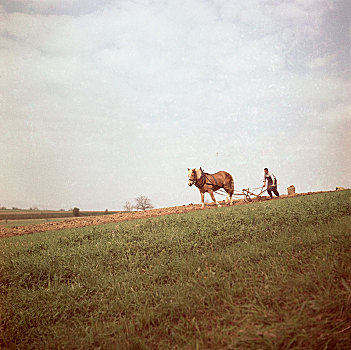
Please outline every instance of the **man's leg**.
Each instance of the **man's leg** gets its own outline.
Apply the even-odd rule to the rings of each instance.
[[[272,197],[272,192],[271,187],[267,187],[267,191],[270,197],[271,199]]]
[[[274,194],[278,197],[279,197],[279,193],[277,189],[277,187],[276,185],[273,189]]]

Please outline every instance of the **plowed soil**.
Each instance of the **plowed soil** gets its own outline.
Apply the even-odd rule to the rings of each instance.
[[[156,209],[142,211],[124,212],[111,215],[80,217],[69,219],[62,221],[42,223],[43,224],[34,224],[26,226],[0,227],[0,238],[8,237],[12,236],[29,234],[54,230],[70,229],[75,228],[97,225],[109,223],[126,221],[140,219],[183,213],[199,210],[201,210],[201,204],[190,204],[187,205]],[[243,200],[238,200],[234,201],[234,205],[248,204],[259,201],[268,200],[268,197],[255,198],[252,202],[247,202]],[[214,209],[218,207],[213,203],[206,204],[205,209]],[[312,192],[296,194],[294,196],[308,195],[316,193],[323,193],[327,191],[323,191],[319,192]],[[288,195],[283,195],[278,198],[273,199],[282,199],[290,197]],[[224,206],[226,205],[224,201],[219,203]]]

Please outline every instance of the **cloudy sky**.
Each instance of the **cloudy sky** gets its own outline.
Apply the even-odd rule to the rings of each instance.
[[[351,54],[351,2],[346,0],[46,0],[0,0],[0,205],[57,209],[77,206],[83,210],[121,210],[126,201],[134,202],[134,198],[140,195],[148,196],[156,208],[200,202],[199,190],[187,187],[187,168],[201,166],[208,172],[226,170],[234,175],[236,190],[262,185],[263,170],[266,166],[277,176],[281,192],[286,193],[287,186],[294,184],[298,192],[329,190],[338,186],[351,187]]]

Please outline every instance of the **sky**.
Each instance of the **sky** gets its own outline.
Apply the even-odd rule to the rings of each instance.
[[[263,168],[267,167],[277,176],[280,193],[287,193],[287,187],[294,184],[297,192],[333,190],[336,186],[351,187],[351,2],[347,0],[237,0],[0,0],[0,205],[43,209],[122,210],[126,201],[133,203],[140,194],[149,197],[155,208],[201,202],[198,189],[187,185],[187,168],[201,168],[210,173],[225,169],[233,175],[236,190],[260,187],[263,181]]]

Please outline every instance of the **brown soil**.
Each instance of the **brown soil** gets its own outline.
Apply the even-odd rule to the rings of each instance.
[[[123,212],[111,215],[95,216],[81,217],[69,219],[63,221],[42,223],[43,224],[34,224],[26,226],[0,227],[0,238],[21,235],[30,234],[38,232],[43,232],[53,230],[69,229],[102,224],[154,217],[184,213],[199,210],[201,210],[201,204],[188,204],[190,205],[177,206],[173,207],[134,212]],[[234,205],[250,204],[250,203],[259,201],[268,200],[268,197],[255,198],[252,202],[247,202],[243,200],[235,200]],[[214,203],[206,204],[205,209],[215,209],[216,207]],[[322,193],[326,191],[319,192],[312,192],[297,194],[295,196],[307,195],[315,193]],[[290,196],[282,195],[279,199],[287,198]],[[220,204],[226,205],[223,200]]]

